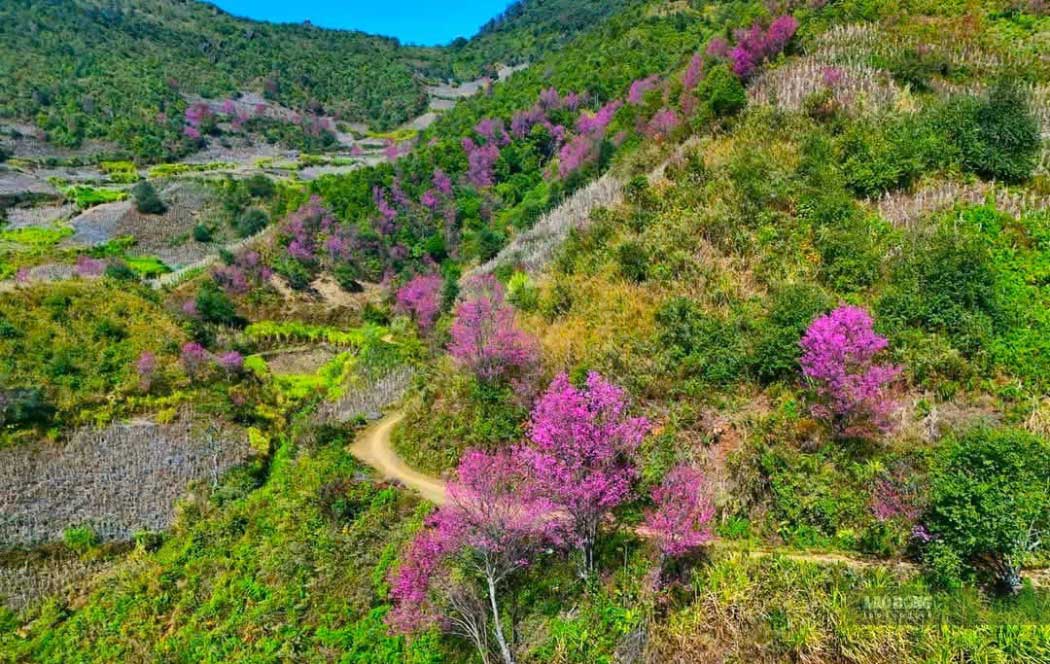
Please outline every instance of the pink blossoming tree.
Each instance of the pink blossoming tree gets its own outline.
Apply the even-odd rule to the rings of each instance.
[[[750,78],[758,66],[782,52],[796,32],[799,25],[797,19],[789,15],[783,15],[773,20],[768,29],[764,29],[756,22],[749,30],[741,30],[736,33],[737,44],[728,54],[733,71],[741,79]]]
[[[866,310],[852,306],[842,306],[829,314],[818,318],[811,324],[801,341],[803,353],[800,361],[804,376],[813,388],[816,399],[811,410],[814,416],[828,422],[837,436],[867,438],[892,430],[892,417],[896,404],[890,391],[890,385],[901,374],[901,367],[875,363],[876,356],[888,346],[888,340],[874,332],[872,318]]]
[[[155,354],[148,351],[143,351],[136,362],[136,372],[138,376],[140,389],[144,392],[149,392],[152,385],[157,366],[157,359]]]
[[[451,332],[450,353],[459,363],[468,368],[482,381],[492,382],[521,376],[536,363],[538,350],[535,340],[516,326],[514,309],[505,300],[504,288],[494,277],[487,275],[473,278],[466,284],[464,300],[457,306]]]
[[[439,275],[418,275],[408,282],[398,290],[396,298],[396,310],[401,313],[412,317],[425,335],[430,331],[440,312],[441,306],[441,294],[444,282]]]
[[[661,554],[661,559],[676,558],[685,555],[713,541],[712,520],[715,514],[715,506],[706,489],[704,475],[698,470],[688,466],[679,466],[670,471],[661,484],[652,491],[654,507],[645,514],[644,528],[653,538]]]
[[[573,385],[565,373],[556,377],[534,407],[528,429],[528,439],[518,452],[528,465],[538,491],[551,498],[568,518],[568,538],[581,554],[581,576],[588,577],[594,570],[594,550],[602,518],[629,496],[636,473],[631,457],[650,429],[648,419],[628,416],[626,392],[597,373],[590,373],[582,390]]]
[[[495,639],[497,652],[504,664],[514,664],[515,659],[510,641],[505,637],[505,625],[509,617],[501,609],[503,589],[509,577],[533,562],[546,545],[558,542],[559,522],[553,503],[533,490],[527,479],[527,471],[513,454],[506,452],[491,455],[473,449],[465,454],[458,467],[455,480],[447,485],[448,502],[431,517],[410,547],[401,566],[391,579],[391,591],[394,607],[386,621],[396,631],[408,634],[437,623],[471,641],[485,662],[489,660],[491,635]],[[454,576],[451,572],[456,568],[466,573]]]

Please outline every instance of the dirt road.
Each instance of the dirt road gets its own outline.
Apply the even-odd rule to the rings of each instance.
[[[445,483],[441,479],[430,477],[411,468],[401,459],[393,448],[391,437],[392,430],[404,417],[404,413],[396,412],[383,418],[360,434],[350,448],[351,454],[377,471],[384,479],[397,481],[420,494],[426,499],[438,505],[444,504],[446,500]]]

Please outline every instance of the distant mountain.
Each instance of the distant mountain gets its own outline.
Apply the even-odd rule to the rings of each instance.
[[[461,40],[448,49],[403,47],[397,40],[350,31],[324,29],[308,25],[278,25],[237,18],[209,4],[188,0],[4,0],[0,5],[0,117],[34,122],[55,145],[74,147],[89,138],[110,139],[144,160],[168,159],[194,150],[182,135],[182,117],[190,97],[219,99],[243,92],[261,93],[268,99],[305,113],[322,113],[348,122],[365,122],[378,129],[389,129],[424,111],[428,102],[423,86],[426,78],[472,77],[496,61],[523,62],[564,43],[571,36],[629,0],[538,0],[519,2],[488,24],[473,41]]]

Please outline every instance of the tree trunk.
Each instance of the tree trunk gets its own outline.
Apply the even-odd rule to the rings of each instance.
[[[494,632],[505,664],[516,664],[503,633],[503,629],[499,612],[496,591],[496,587],[493,572],[487,571],[486,576],[489,598],[492,612]]]
[[[580,548],[581,556],[581,566],[580,575],[583,580],[588,580],[594,572],[594,550],[597,537],[597,520],[593,520],[585,524],[581,536]]]

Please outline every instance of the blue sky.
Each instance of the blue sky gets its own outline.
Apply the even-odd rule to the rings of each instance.
[[[371,33],[397,37],[404,43],[432,45],[447,43],[458,36],[470,37],[486,22],[507,7],[511,0],[470,0],[466,2],[442,0],[209,0],[214,4],[235,15],[274,22],[300,22],[307,19],[317,26],[360,30]]]

